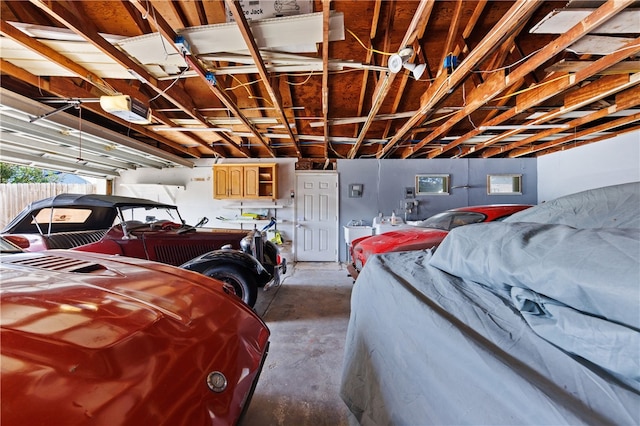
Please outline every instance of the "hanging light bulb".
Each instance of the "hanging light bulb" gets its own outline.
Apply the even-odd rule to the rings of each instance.
[[[419,80],[426,68],[426,64],[418,64],[418,65],[411,63],[404,63],[403,66],[406,69],[411,71],[413,76],[416,80]]]

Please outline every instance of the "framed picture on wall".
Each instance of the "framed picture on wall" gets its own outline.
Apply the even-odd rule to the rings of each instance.
[[[415,195],[449,195],[449,174],[421,174],[416,176]]]
[[[522,195],[522,174],[497,174],[495,175],[487,175],[487,193],[490,195]]]

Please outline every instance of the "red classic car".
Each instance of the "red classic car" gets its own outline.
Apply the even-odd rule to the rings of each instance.
[[[373,236],[367,236],[353,240],[349,249],[351,261],[347,268],[351,276],[356,279],[366,262],[369,256],[381,253],[416,250],[437,247],[447,235],[450,230],[456,227],[468,224],[501,220],[517,212],[531,207],[531,205],[517,204],[505,204],[501,205],[488,205],[464,207],[452,209],[439,213],[424,220],[417,222],[412,226],[404,226],[396,230]]]
[[[184,223],[176,206],[138,198],[92,194],[61,194],[54,197],[31,203],[7,225],[1,234],[25,236],[31,245],[27,250],[32,252],[47,249],[67,249],[133,257],[156,261],[193,270],[225,282],[232,291],[250,306],[255,305],[258,287],[279,286],[281,274],[286,273],[286,260],[280,256],[278,248],[258,231],[201,228],[206,218],[193,227]]]
[[[222,283],[197,273],[151,261],[66,250],[56,250],[26,253],[0,238],[0,271],[2,278],[0,285],[1,420],[3,425],[70,424],[105,425],[228,425],[237,423],[249,403],[268,351],[270,331],[264,322],[244,303],[235,296],[227,293]]]

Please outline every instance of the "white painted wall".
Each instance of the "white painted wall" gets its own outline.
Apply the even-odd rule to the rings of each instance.
[[[210,219],[206,227],[237,228],[249,226],[236,224],[216,219],[216,217],[232,218],[241,214],[239,210],[226,207],[240,202],[231,200],[214,200],[213,193],[212,166],[215,160],[211,159],[195,160],[196,167],[192,168],[180,167],[172,169],[143,169],[124,171],[114,182],[114,193],[118,195],[139,197],[177,205],[185,222],[192,225],[198,222],[201,217],[205,216]],[[295,188],[295,159],[255,159],[247,160],[220,160],[219,163],[278,163],[278,190],[279,198],[276,203],[285,207],[277,209],[277,219],[282,222],[277,225],[278,230],[282,232],[284,238],[290,241],[293,235],[293,222],[294,214],[293,201],[290,197],[290,190]],[[255,201],[262,205],[269,202]]]
[[[539,157],[537,162],[538,190],[538,203],[548,201],[566,195],[590,189],[617,184],[640,181],[640,131],[635,131],[607,140]]]

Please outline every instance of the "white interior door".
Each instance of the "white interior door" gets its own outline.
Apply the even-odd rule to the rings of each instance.
[[[295,215],[296,219],[294,245],[294,254],[296,261],[316,262],[338,261],[338,175],[336,171],[326,172],[313,172],[301,171],[296,173]]]

